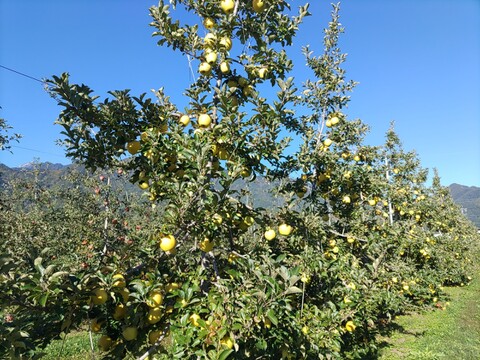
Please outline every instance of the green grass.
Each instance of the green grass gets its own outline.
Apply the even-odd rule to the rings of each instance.
[[[45,355],[40,359],[45,360],[56,360],[60,359],[67,360],[91,360],[92,358],[89,335],[87,331],[81,330],[83,331],[73,332],[67,335],[65,339],[56,340],[49,344],[44,350]],[[94,335],[93,339],[95,348],[96,350],[96,343],[99,336]]]
[[[451,298],[445,310],[440,309],[422,314],[414,314],[397,317],[391,328],[391,333],[386,337],[381,338],[381,347],[379,359],[386,360],[406,359],[411,360],[441,360],[446,359],[467,360],[480,358],[480,280],[478,274],[476,278],[470,285],[463,287],[447,288],[446,291]]]

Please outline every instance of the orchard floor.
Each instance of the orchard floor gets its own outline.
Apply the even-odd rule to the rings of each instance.
[[[418,314],[411,314],[397,317],[387,330],[388,334],[379,338],[380,347],[378,360],[441,360],[445,359],[460,360],[480,360],[480,271],[477,271],[477,276],[468,286],[447,288],[446,291],[450,297],[448,305],[441,303],[445,308]],[[47,360],[62,359],[69,360],[92,359],[89,336],[86,331],[70,333],[65,340],[55,341],[45,349],[46,356],[41,358]]]
[[[447,288],[446,291],[450,297],[448,304],[442,303],[445,308],[420,314],[413,314],[397,317],[391,326],[388,336],[380,338],[380,360],[441,360],[445,359],[460,360],[480,360],[480,272],[477,270],[477,276],[468,286]]]

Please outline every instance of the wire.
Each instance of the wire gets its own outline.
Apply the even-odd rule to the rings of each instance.
[[[12,72],[13,72],[20,75],[28,78],[34,80],[43,84],[46,82],[39,79],[21,72],[7,67],[2,65],[0,65],[0,67]]]
[[[59,157],[63,157],[65,156],[61,155],[44,151],[28,148],[20,146],[14,145],[9,145],[10,147],[15,148],[31,151],[35,152],[40,153],[51,155]]]

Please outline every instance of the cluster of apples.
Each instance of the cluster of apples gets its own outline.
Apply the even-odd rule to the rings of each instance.
[[[212,66],[217,64],[219,50],[222,60],[219,65],[219,69],[222,74],[226,74],[230,73],[230,64],[227,59],[228,53],[232,47],[232,42],[231,38],[227,36],[217,37],[216,33],[211,31],[216,27],[215,19],[209,17],[205,18],[203,23],[206,29],[210,31],[203,39],[204,54],[203,55],[202,61],[199,67],[199,72],[204,76],[209,76],[212,70]],[[226,9],[233,9],[233,0],[231,5],[230,3]]]
[[[219,52],[222,59],[218,67],[221,74],[227,74],[231,73],[230,62],[227,57],[232,47],[232,39],[227,36],[217,37],[216,33],[211,31],[215,28],[216,24],[214,18],[208,17],[204,19],[203,23],[206,29],[210,31],[203,39],[204,52],[199,69],[200,74],[204,76],[209,76],[212,70],[212,66],[216,65],[219,57]],[[233,13],[235,9],[235,4],[234,0],[221,0],[220,5],[221,9],[227,16]],[[262,12],[265,8],[265,1],[261,0],[252,0],[252,6],[253,10],[258,13]],[[266,75],[267,68],[260,68],[258,71],[258,76],[262,78]]]

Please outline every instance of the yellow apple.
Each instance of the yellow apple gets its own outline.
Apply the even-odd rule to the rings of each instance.
[[[131,155],[135,155],[140,150],[141,146],[140,142],[138,141],[132,141],[127,143],[127,150]]]
[[[101,351],[108,351],[110,348],[112,344],[112,339],[107,335],[102,335],[98,340],[97,344]]]
[[[175,282],[174,282],[167,284],[165,287],[165,291],[170,293],[174,291],[175,290],[180,288],[180,284]]]
[[[351,332],[353,332],[355,330],[356,326],[353,321],[350,320],[349,322],[348,320],[345,326],[346,331]]]
[[[216,39],[216,35],[212,33],[208,33],[204,38],[204,45],[206,48],[210,48],[214,46],[215,44]]]
[[[229,154],[227,150],[223,147],[220,147],[217,155],[220,160],[227,160],[229,158]]]
[[[244,87],[242,91],[244,95],[244,96],[248,97],[249,96],[253,93],[254,89],[253,86],[249,85],[248,85]]]
[[[206,127],[210,126],[211,122],[212,121],[210,116],[207,114],[200,114],[198,118],[198,125],[202,127]]]
[[[120,288],[124,288],[126,286],[126,282],[124,276],[121,274],[114,274],[112,278],[113,282],[112,287]]]
[[[180,124],[184,125],[182,126],[187,126],[190,122],[190,117],[187,115],[185,114],[181,116],[179,120]]]
[[[262,67],[257,70],[257,74],[259,78],[264,79],[268,73],[268,69],[266,67]]]
[[[126,327],[122,332],[122,334],[125,340],[130,341],[135,340],[138,334],[138,331],[136,327],[130,326],[131,327]]]
[[[115,307],[113,317],[115,320],[119,320],[125,317],[126,313],[126,310],[125,305],[120,303]]]
[[[248,85],[248,80],[245,78],[241,76],[238,79],[238,84],[242,87],[246,87],[244,86]]]
[[[253,217],[251,216],[246,216],[243,221],[245,221],[243,222],[249,226],[252,226],[253,225],[255,221]]]
[[[217,213],[216,213],[212,216],[213,222],[217,225],[221,225],[223,221],[223,219],[221,215]]]
[[[162,305],[163,301],[163,295],[160,291],[156,290],[152,290],[148,295],[148,297],[146,302],[148,306],[152,308],[156,308]]]
[[[333,126],[339,123],[340,119],[336,116],[335,116],[331,118],[330,121],[332,126]]]
[[[208,252],[212,251],[214,246],[213,242],[212,242],[207,238],[204,239],[204,240],[200,242],[199,247],[203,252]]]
[[[220,4],[220,6],[225,13],[228,14],[232,13],[234,9],[234,0],[222,0]]]
[[[276,236],[276,234],[275,230],[271,229],[269,229],[265,231],[264,235],[265,239],[269,241],[273,240]]]
[[[94,305],[101,305],[105,304],[108,299],[108,294],[105,289],[100,288],[98,288],[93,291],[94,295],[91,296],[91,301],[92,301]]]
[[[228,37],[222,37],[219,42],[220,47],[226,49],[224,50],[230,51],[232,47],[232,40]]]
[[[349,196],[347,195],[346,195],[342,198],[342,202],[346,204],[350,204],[351,200]]]
[[[147,322],[150,324],[154,324],[160,321],[162,317],[163,314],[161,308],[157,307],[150,309],[147,316]]]
[[[224,61],[220,63],[220,70],[222,74],[226,74],[230,72],[230,64],[228,62]]]
[[[210,64],[212,64],[216,62],[218,57],[216,52],[212,51],[207,53],[206,52],[205,58],[206,62]]]
[[[149,343],[152,345],[156,343],[158,341],[162,334],[162,332],[161,330],[157,330],[149,333],[148,337],[149,339]]]
[[[145,190],[149,188],[149,184],[148,180],[140,180],[138,184],[138,185],[141,189]]]
[[[265,3],[264,0],[253,0],[252,3],[252,4],[254,11],[258,13],[263,11],[265,7]]]
[[[210,75],[211,71],[211,65],[207,62],[202,62],[199,67],[199,71],[202,75],[206,76]]]
[[[307,187],[305,186],[303,186],[300,190],[296,192],[296,194],[299,198],[303,198],[305,195],[307,191]]]
[[[323,144],[327,147],[328,147],[334,142],[330,139],[328,138],[324,140]]]
[[[194,313],[195,314],[192,314],[189,318],[189,320],[192,324],[193,325],[197,327],[201,325],[198,322],[198,321],[200,318],[200,316],[199,315]]]
[[[246,167],[244,167],[241,172],[240,174],[243,178],[247,178],[251,176],[251,169]]]
[[[174,249],[176,245],[176,240],[173,235],[169,234],[169,235],[162,236],[160,240],[160,247],[164,252],[170,251]]]
[[[210,29],[214,28],[215,24],[215,23],[214,19],[213,19],[209,17],[205,19],[203,23],[205,27],[205,28]]]
[[[280,225],[279,226],[278,230],[281,235],[286,236],[290,235],[293,229],[292,226],[284,223]]]
[[[232,349],[234,344],[234,343],[230,337],[226,335],[226,336],[222,338],[220,342],[222,346],[224,346],[229,349]]]

